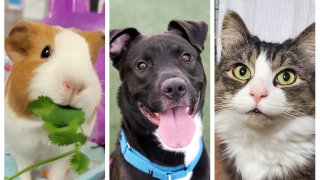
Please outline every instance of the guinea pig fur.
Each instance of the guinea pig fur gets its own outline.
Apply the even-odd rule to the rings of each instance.
[[[68,151],[74,147],[59,147],[51,144],[48,139],[47,135],[42,129],[43,121],[33,115],[27,108],[28,103],[40,96],[48,96],[57,104],[79,108],[85,112],[86,119],[83,127],[86,135],[90,135],[96,119],[96,110],[100,102],[102,92],[100,83],[93,66],[100,49],[104,44],[104,33],[99,31],[91,32],[86,32],[74,29],[65,29],[58,27],[53,27],[39,23],[30,21],[22,21],[13,27],[5,41],[5,50],[12,62],[12,70],[6,82],[5,93],[5,143],[15,159],[20,170],[38,161],[46,159]],[[68,167],[69,169],[69,158],[64,158],[47,165],[48,179],[57,180],[62,180],[66,178]],[[21,180],[32,179],[30,171],[19,176]]]

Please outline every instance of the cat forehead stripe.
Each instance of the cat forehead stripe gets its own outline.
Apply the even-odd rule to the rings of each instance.
[[[255,67],[255,71],[254,75],[256,78],[260,78],[265,79],[265,77],[267,77],[272,74],[272,71],[270,65],[271,64],[270,61],[267,60],[266,54],[265,52],[261,52],[258,57],[256,61]]]

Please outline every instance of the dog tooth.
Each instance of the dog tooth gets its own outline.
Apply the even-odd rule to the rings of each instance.
[[[155,116],[159,117],[161,115],[158,113],[154,113]]]
[[[186,109],[186,113],[189,114],[190,107],[187,107]]]

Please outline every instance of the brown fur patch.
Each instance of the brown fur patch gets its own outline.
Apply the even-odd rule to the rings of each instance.
[[[225,171],[224,170],[223,164],[220,162],[219,149],[218,147],[220,143],[220,140],[216,138],[215,139],[215,179],[220,180],[227,180],[227,176]]]
[[[55,34],[59,31],[57,28],[51,27],[40,23],[28,21],[24,21],[19,23],[10,31],[9,36],[5,40],[5,50],[8,55],[13,63],[11,73],[6,83],[5,94],[8,101],[8,104],[12,110],[16,113],[17,116],[29,119],[34,119],[33,115],[27,108],[28,103],[30,102],[29,95],[29,90],[28,88],[34,74],[35,69],[47,60],[41,58],[41,52],[48,44],[51,48],[51,53],[55,52],[53,48]]]

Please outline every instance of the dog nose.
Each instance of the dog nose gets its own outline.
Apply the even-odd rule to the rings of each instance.
[[[177,100],[184,96],[186,93],[187,89],[185,81],[179,78],[171,78],[166,80],[162,83],[161,88],[162,92],[169,98]]]
[[[72,93],[74,92],[75,94],[79,94],[83,91],[85,87],[84,85],[80,83],[78,84],[68,81],[63,81],[63,84],[65,91]]]

